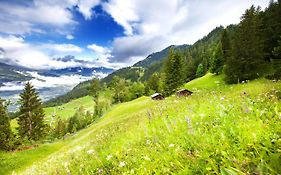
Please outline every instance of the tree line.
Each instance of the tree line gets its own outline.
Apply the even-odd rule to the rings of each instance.
[[[178,87],[195,78],[203,76],[208,72],[214,73],[218,75],[223,73],[225,76],[225,82],[231,84],[263,77],[273,79],[281,79],[281,54],[280,50],[281,46],[281,6],[280,1],[277,2],[271,1],[268,7],[263,11],[258,7],[251,6],[243,15],[238,25],[231,25],[226,28],[219,27],[214,30],[206,37],[193,45],[184,52],[180,52],[171,48],[162,68],[162,71],[154,73],[146,83],[152,92],[159,91],[166,95],[170,95],[176,91]]]

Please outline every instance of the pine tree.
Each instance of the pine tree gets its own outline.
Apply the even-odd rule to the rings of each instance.
[[[268,71],[268,62],[265,61],[264,42],[262,34],[262,23],[260,15],[260,8],[256,9],[253,5],[250,9],[246,10],[245,14],[241,18],[242,20],[239,25],[237,30],[235,36],[232,53],[233,53],[233,57],[228,58],[226,65],[226,71],[225,69],[226,77],[226,81],[229,83],[235,83],[238,81],[254,79],[263,75]]]
[[[24,91],[20,94],[20,98],[19,102],[21,106],[20,107],[18,121],[19,126],[18,129],[19,136],[23,139],[25,138],[29,140],[30,141],[35,141],[41,139],[44,133],[46,126],[44,123],[44,116],[45,118],[44,112],[42,107],[42,103],[34,87],[28,82],[25,86]]]
[[[196,68],[195,62],[193,58],[189,52],[187,53],[186,62],[186,80],[189,81],[195,78],[196,78],[196,72],[197,66]]]
[[[226,62],[227,60],[231,55],[231,47],[229,35],[228,33],[228,29],[225,29],[222,35],[221,42],[222,56],[223,62]]]
[[[263,30],[265,41],[265,45],[266,59],[269,60],[274,59],[278,59],[278,57],[271,51],[275,50],[273,49],[278,46],[278,40],[280,39],[281,33],[281,6],[280,2],[278,2],[270,1],[269,7],[268,7],[262,15],[263,19],[263,23],[264,31]]]
[[[160,87],[159,83],[160,75],[158,73],[154,73],[154,75],[153,73],[147,82],[147,87],[146,85],[148,93],[148,94],[152,94],[156,92],[159,92],[160,88],[159,85]]]
[[[77,131],[78,130],[78,126],[79,120],[77,115],[79,114],[76,113],[69,119],[68,130],[69,133],[73,133]]]
[[[120,102],[118,103],[126,101],[127,96],[129,92],[128,91],[128,84],[130,83],[123,78],[118,77],[120,76],[114,76],[109,84],[109,86],[113,93],[114,94],[114,98],[115,102]]]
[[[67,123],[66,121],[61,119],[62,118],[58,118],[58,119],[54,128],[53,132],[53,136],[56,138],[60,138],[64,136],[67,132]]]
[[[100,90],[101,90],[101,86],[99,80],[95,78],[92,80],[92,81],[91,85],[88,90],[90,95],[94,98],[97,98]]]
[[[198,65],[196,72],[196,77],[202,77],[204,74],[204,67],[202,63]]]
[[[92,96],[95,103],[95,114],[98,115],[99,115],[99,110],[98,107],[99,109],[98,105],[99,106],[98,102],[99,104],[98,96],[99,98],[99,93],[101,89],[101,87],[100,83],[98,79],[94,78],[92,81],[91,85],[88,90],[89,94],[90,95]]]
[[[165,66],[164,69],[165,76],[164,81],[164,91],[165,95],[169,95],[176,91],[177,88],[184,83],[184,78],[183,59],[181,54],[180,56],[180,53],[174,51],[174,49],[170,49],[169,54],[164,66]]]
[[[217,75],[221,73],[223,68],[224,63],[223,58],[223,53],[221,41],[217,46],[216,50],[215,51],[213,60],[211,66],[211,72],[216,74]]]
[[[5,101],[0,98],[0,150],[9,150],[11,146],[12,138],[12,134],[10,126],[10,121],[7,112],[7,107],[5,103]]]

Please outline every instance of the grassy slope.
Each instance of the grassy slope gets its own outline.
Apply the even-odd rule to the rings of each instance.
[[[93,112],[94,110],[94,102],[92,98],[93,97],[87,96],[81,98],[73,100],[65,104],[59,106],[53,107],[44,108],[44,111],[47,118],[46,120],[47,122],[51,122],[53,118],[54,115],[55,117],[56,118],[60,118],[58,117],[65,119],[73,116],[77,110],[78,108],[82,107],[86,110],[85,111]],[[17,121],[16,119],[15,119],[11,121],[11,128],[15,129],[18,126]],[[14,132],[16,132],[15,130]]]
[[[60,106],[54,107],[49,107],[44,109],[46,116],[50,116],[54,114],[57,116],[64,118],[68,118],[69,116],[73,116],[76,111],[79,107],[83,107],[84,109],[89,111],[93,111],[94,101],[93,103],[92,97],[88,96],[86,96],[75,100],[73,100],[67,103]]]
[[[156,102],[144,97],[127,103],[116,105],[96,123],[78,133],[69,139],[52,144],[43,145],[33,150],[14,153],[0,153],[0,174],[9,174],[14,170],[16,174],[69,174],[90,174],[94,173],[107,174],[119,174],[123,173],[130,174],[164,174],[170,172],[181,174],[196,174],[219,173],[221,167],[233,167],[247,173],[260,173],[277,174],[281,172],[280,163],[281,141],[280,137],[281,131],[281,103],[276,97],[281,90],[281,83],[272,83],[267,80],[257,80],[247,84],[227,86],[222,83],[222,77],[209,74],[204,77],[188,83],[185,87],[196,92],[191,97],[179,99],[175,97],[170,97],[163,101]]]

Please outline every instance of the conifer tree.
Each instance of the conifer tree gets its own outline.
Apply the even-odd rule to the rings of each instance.
[[[263,24],[264,30],[263,30],[265,41],[265,45],[266,59],[268,60],[275,59],[280,59],[280,55],[279,57],[271,51],[273,51],[275,47],[278,47],[278,40],[280,39],[281,33],[281,6],[280,2],[275,2],[272,0],[269,5],[269,6],[262,15],[263,20]]]
[[[204,74],[204,67],[202,63],[198,65],[196,72],[196,77],[202,77]]]
[[[244,80],[248,80],[256,78],[262,76],[268,69],[268,63],[265,61],[264,42],[262,35],[262,22],[260,16],[260,8],[255,8],[253,5],[250,9],[246,10],[245,14],[241,17],[242,21],[241,21],[236,32],[235,37],[233,48],[233,57],[229,58],[226,64],[226,81],[229,83],[235,83]]]
[[[101,90],[101,86],[99,80],[96,78],[95,77],[92,81],[91,85],[88,90],[90,95],[95,99],[97,98],[100,90]]]
[[[156,92],[159,92],[160,88],[159,82],[160,76],[158,73],[154,73],[154,75],[153,73],[147,82],[147,88],[148,94],[152,94]]]
[[[228,29],[225,29],[222,35],[221,42],[222,56],[223,62],[226,62],[227,60],[231,55],[231,47],[229,35],[228,33]]]
[[[92,96],[95,103],[95,114],[98,115],[99,115],[99,99],[98,101],[100,90],[101,90],[101,86],[99,80],[96,78],[95,77],[92,81],[91,85],[88,90],[89,91],[89,95],[91,95]]]
[[[214,56],[211,67],[211,72],[216,74],[217,75],[221,73],[222,71],[223,66],[224,64],[223,57],[223,53],[221,41],[217,46],[216,50],[215,51]]]
[[[19,126],[18,129],[19,136],[23,139],[25,138],[29,140],[30,141],[35,141],[41,139],[44,133],[46,126],[44,123],[44,116],[45,118],[44,112],[42,107],[42,103],[34,87],[28,82],[25,86],[25,87],[22,93],[20,94],[20,98],[19,102],[21,106],[20,107],[18,121]]]
[[[7,112],[7,107],[5,103],[5,101],[0,98],[0,150],[6,150],[10,149],[12,138],[12,133],[10,127],[10,121]]]
[[[164,71],[165,75],[164,82],[164,93],[167,95],[169,95],[176,91],[177,88],[184,83],[184,77],[183,60],[181,55],[179,54],[181,53],[176,52],[172,49],[170,49],[169,54],[167,60],[165,64]]]
[[[189,81],[195,78],[196,78],[196,71],[197,67],[196,67],[194,59],[191,55],[189,51],[187,54],[186,61],[186,75],[187,81]]]
[[[60,138],[64,136],[67,132],[67,121],[65,120],[63,120],[60,118],[59,117],[54,128],[53,132],[53,136],[56,138]]]

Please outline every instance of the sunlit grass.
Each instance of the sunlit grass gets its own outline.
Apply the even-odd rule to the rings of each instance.
[[[33,152],[27,153],[32,163],[20,165],[14,168],[16,174],[146,174],[219,174],[222,168],[238,170],[247,174],[279,174],[281,170],[280,166],[281,140],[281,103],[280,99],[281,83],[273,83],[268,80],[256,80],[249,83],[237,85],[225,85],[222,81],[223,77],[209,74],[201,79],[193,81],[184,86],[196,92],[191,96],[184,98],[170,97],[163,101],[153,101],[146,96],[133,101],[116,105],[105,114],[100,120],[63,142],[48,145],[53,151],[43,152],[44,158],[38,156]],[[9,156],[1,166],[8,164],[20,164]],[[3,153],[4,157],[10,155],[11,153]],[[11,172],[10,168],[6,168],[7,174]],[[40,152],[40,147],[33,150]],[[13,153],[18,156],[24,153]]]

